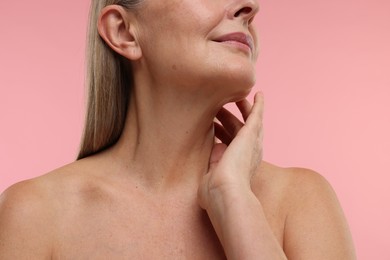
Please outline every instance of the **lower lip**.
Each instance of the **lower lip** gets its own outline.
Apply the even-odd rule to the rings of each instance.
[[[251,48],[247,45],[243,43],[236,41],[224,41],[222,42],[218,42],[218,43],[233,47],[240,49],[246,52],[251,53]]]

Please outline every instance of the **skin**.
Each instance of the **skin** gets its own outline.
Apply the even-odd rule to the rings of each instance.
[[[257,56],[257,41],[251,22],[258,9],[258,2],[253,0],[225,0],[211,1],[173,0],[168,3],[146,0],[136,14],[117,6],[106,7],[99,17],[99,33],[109,46],[131,62],[135,82],[124,130],[120,140],[112,147],[100,153],[70,164],[37,178],[16,184],[3,193],[0,199],[0,259],[234,259],[355,259],[352,241],[342,210],[330,185],[318,174],[310,170],[299,168],[281,168],[262,161],[262,135],[263,94],[256,94],[253,105],[245,99],[255,81],[255,63]],[[256,47],[250,52],[228,45],[214,42],[215,37],[237,31],[252,34]],[[235,101],[243,117],[243,122],[221,107],[229,101]],[[216,145],[215,136],[223,142]],[[220,123],[213,123],[216,116]]]

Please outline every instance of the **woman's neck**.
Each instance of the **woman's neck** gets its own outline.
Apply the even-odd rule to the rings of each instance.
[[[223,104],[216,106],[212,97],[202,97],[198,95],[182,94],[178,95],[176,91],[160,93],[158,88],[144,84],[142,88],[138,87],[134,91],[130,103],[123,132],[118,142],[111,150],[123,172],[136,178],[143,185],[151,187],[155,190],[161,190],[170,189],[176,185],[193,185],[197,187],[201,176],[207,172],[210,153],[214,142],[213,118]]]

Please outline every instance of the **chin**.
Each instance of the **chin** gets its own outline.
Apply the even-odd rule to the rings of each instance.
[[[231,59],[224,59],[219,61],[218,67],[219,73],[223,74],[231,81],[240,84],[248,86],[252,86],[255,84],[256,76],[256,64],[247,57],[228,57]]]
[[[242,100],[246,98],[250,93],[252,89],[253,88],[248,88],[250,89],[241,89],[241,90],[230,94],[227,99],[226,103],[237,102]]]
[[[245,99],[249,95],[255,84],[255,75],[246,75],[242,74],[240,75],[234,74],[236,75],[230,74],[229,77],[220,78],[219,83],[221,90],[220,92],[223,97],[224,103],[236,102]]]
[[[231,67],[225,67],[225,69],[222,76],[221,74],[221,80],[224,84],[224,90],[231,92],[238,98],[242,99],[246,97],[250,92],[256,82],[256,75],[254,66],[247,67],[249,66],[229,66]]]

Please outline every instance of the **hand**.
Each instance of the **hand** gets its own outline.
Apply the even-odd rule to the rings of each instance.
[[[250,186],[251,178],[255,173],[262,159],[262,146],[263,130],[262,126],[263,104],[263,97],[261,93],[256,93],[252,107],[246,99],[236,103],[243,117],[245,124],[244,124],[226,109],[222,108],[217,115],[217,119],[222,123],[215,123],[215,136],[223,142],[214,145],[211,153],[209,165],[209,171],[204,175],[198,191],[198,199],[201,207],[209,211],[210,204],[215,205],[215,199],[219,200],[220,198],[236,194],[242,194],[246,192],[251,191]]]

